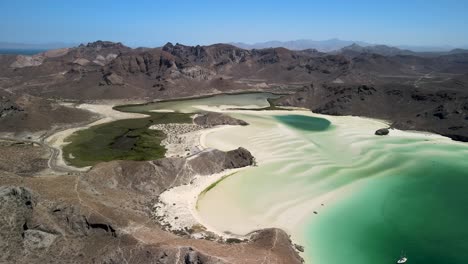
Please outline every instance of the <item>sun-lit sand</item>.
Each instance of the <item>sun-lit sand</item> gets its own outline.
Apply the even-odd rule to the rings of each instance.
[[[377,129],[388,127],[389,123],[383,120],[346,116],[330,116],[315,114],[305,110],[283,111],[260,111],[226,110],[220,107],[198,106],[201,110],[222,112],[233,115],[248,122],[250,126],[225,126],[201,131],[197,134],[201,148],[214,148],[226,151],[242,146],[248,149],[256,159],[258,167],[250,167],[242,169],[224,180],[206,194],[200,195],[203,190],[226,175],[231,175],[231,170],[208,177],[198,177],[192,184],[170,189],[160,196],[162,210],[157,210],[175,230],[200,224],[212,232],[222,236],[232,236],[241,237],[252,231],[269,227],[279,227],[291,234],[293,239],[300,243],[303,239],[300,234],[301,225],[325,206],[331,206],[334,202],[345,198],[358,189],[363,182],[358,180],[335,188],[330,188],[328,179],[320,180],[307,192],[292,197],[278,191],[273,204],[261,199],[251,202],[260,206],[247,205],[245,209],[235,201],[231,200],[233,196],[239,196],[242,190],[234,190],[242,180],[242,175],[262,171],[262,166],[266,168],[276,163],[283,165],[280,169],[274,169],[273,173],[295,173],[289,177],[301,177],[312,174],[318,174],[332,168],[326,156],[328,154],[349,164],[353,164],[352,153],[359,154],[380,137],[373,135]],[[332,122],[333,140],[321,135],[315,143],[305,140],[299,132],[273,120],[274,115],[301,115],[325,118]],[[389,135],[381,138],[423,138],[436,142],[451,143],[451,139],[435,134],[391,129]],[[314,156],[314,148],[318,153],[328,147],[333,148],[347,145],[347,156],[339,151],[325,152],[325,156]],[[305,162],[314,162],[303,172],[296,172],[294,167]],[[302,148],[308,148],[309,157],[301,157]]]
[[[169,109],[157,109],[153,110],[150,110],[150,112],[162,113],[166,113],[175,112],[175,110]]]

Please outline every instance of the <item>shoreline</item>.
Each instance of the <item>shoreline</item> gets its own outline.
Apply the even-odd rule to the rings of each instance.
[[[250,229],[248,233],[233,233],[220,230],[213,226],[203,219],[197,207],[199,201],[203,196],[206,189],[220,181],[241,171],[250,169],[252,166],[230,170],[206,176],[196,176],[190,184],[169,189],[159,195],[157,204],[153,205],[153,215],[162,226],[169,225],[168,231],[180,235],[179,231],[185,231],[191,238],[214,240],[225,242],[229,239],[249,240],[251,233],[265,228],[276,227],[284,230],[292,236],[293,244],[305,245],[305,239],[293,228],[284,228],[284,226],[265,225]],[[59,151],[56,161],[59,166],[77,171],[86,171],[91,167],[77,168],[67,165],[62,156],[62,147],[68,143],[64,140],[75,132],[93,126],[122,119],[133,118],[144,118],[146,114],[122,112],[116,109],[115,105],[89,104],[83,104],[76,107],[100,114],[101,119],[84,126],[63,130],[46,138],[45,142]],[[315,208],[320,208],[325,202],[327,206],[332,206],[337,201],[344,199],[356,191],[364,180],[360,180],[323,194],[308,201],[307,205],[294,206],[292,211],[293,215],[291,222],[287,222],[289,227],[302,227],[313,215]],[[236,109],[224,109],[220,106],[199,106],[199,110],[218,112],[226,114],[249,114],[258,116],[285,115],[292,115],[296,114],[324,118],[331,121],[335,125],[344,124],[352,119],[368,120],[381,128],[390,127],[390,121],[366,117],[352,116],[332,116],[314,113],[307,109],[290,107],[292,111],[276,110],[260,111]],[[374,136],[378,137],[403,137],[426,138],[435,142],[441,141],[445,144],[458,144],[462,143],[441,135],[424,131],[412,131],[389,128],[390,132],[388,136]],[[197,139],[196,147],[200,146],[199,151],[188,155],[180,152],[181,157],[191,158],[209,148],[208,136],[212,133],[235,127],[226,125],[189,132],[190,136]],[[299,254],[309,261],[310,250],[306,245],[305,252]],[[285,204],[278,204],[278,208],[272,207],[272,211],[279,209]],[[371,136],[376,130],[366,130]],[[260,163],[268,162],[268,158],[260,161]],[[169,108],[160,112],[170,112]],[[230,147],[228,142],[224,147]],[[288,202],[295,204],[294,200]]]
[[[160,194],[158,198],[158,202],[152,207],[157,210],[153,214],[162,225],[170,225],[169,230],[173,232],[182,231],[188,229],[201,227],[202,231],[192,237],[197,238],[205,238],[209,237],[211,233],[223,239],[230,238],[246,238],[246,236],[230,236],[218,231],[207,224],[203,222],[197,211],[197,205],[199,196],[211,185],[240,171],[247,169],[251,166],[241,168],[225,170],[221,172],[209,175],[199,175],[195,176],[191,183],[171,188]],[[210,149],[205,143],[205,138],[208,134],[235,126],[227,125],[198,130],[193,133],[198,140],[198,146],[201,146],[201,151],[190,157],[188,159]]]
[[[293,241],[305,247],[304,239],[299,232],[293,230],[299,227],[303,228],[305,223],[314,217],[314,208],[320,208],[324,203],[328,207],[353,194],[365,183],[365,179],[361,179],[308,200],[306,205],[294,200],[290,200],[272,207],[268,213],[274,213],[290,203],[292,209],[287,211],[291,219],[287,224],[290,228],[284,228],[284,226],[272,226],[264,225],[257,228],[251,228],[250,232],[242,233],[236,232],[232,233],[221,230],[212,225],[202,217],[198,209],[198,203],[207,192],[211,190],[210,186],[238,173],[253,168],[250,166],[241,168],[223,171],[219,173],[203,176],[197,175],[191,183],[169,189],[160,194],[158,198],[159,202],[153,206],[153,215],[162,226],[170,225],[169,231],[181,235],[176,230],[191,231],[187,233],[192,238],[212,240],[214,238],[222,243],[231,238],[244,240],[249,239],[251,233],[265,228],[276,227],[285,230],[291,237]],[[237,109],[226,109],[220,106],[202,106],[196,107],[203,111],[212,111],[227,114],[248,114],[254,116],[289,115],[296,114],[324,118],[331,121],[332,125],[338,125],[361,120],[367,120],[382,128],[389,127],[390,135],[382,136],[374,135],[375,130],[364,130],[367,136],[373,135],[377,138],[401,137],[408,138],[423,138],[434,144],[465,144],[442,135],[426,131],[401,130],[391,127],[391,121],[368,117],[354,116],[333,116],[314,113],[305,108],[287,107],[293,111],[275,110],[260,111]],[[60,131],[46,138],[44,142],[59,152],[55,160],[57,166],[80,172],[89,170],[90,167],[79,168],[68,165],[63,158],[62,149],[67,143],[65,139],[77,131],[89,128],[89,127],[122,119],[145,118],[145,113],[120,112],[114,104],[82,104],[74,107],[97,113],[101,118],[86,125]],[[188,142],[193,142],[192,137],[196,139],[196,144],[192,147],[200,147],[198,152],[187,155],[180,153],[181,157],[190,158],[208,149],[210,145],[209,138],[210,134],[237,127],[228,125],[201,129],[196,131],[189,132],[191,138]],[[309,261],[314,260],[309,257],[314,248],[308,246],[299,254]],[[174,112],[169,109],[160,109],[151,112]],[[225,149],[232,146],[228,139],[224,145]],[[267,159],[259,160],[261,164],[269,161],[270,155]],[[177,150],[173,152],[173,156],[178,155]],[[188,100],[199,98],[188,98]]]
[[[197,208],[198,201],[205,193],[206,188],[227,176],[237,172],[250,169],[252,167],[246,167],[236,171],[225,171],[214,175],[198,177],[192,184],[181,186],[168,190],[160,195],[161,201],[167,205],[159,208],[167,214],[162,222],[167,223],[173,226],[173,230],[188,228],[198,225],[203,226],[206,232],[213,233],[222,239],[233,238],[243,239],[247,238],[251,232],[261,229],[271,227],[285,228],[282,226],[261,226],[258,228],[252,228],[247,232],[240,234],[226,233],[212,226],[202,218]],[[380,136],[374,135],[376,128],[389,127],[389,121],[364,117],[348,116],[331,116],[313,113],[304,109],[294,109],[295,111],[286,112],[281,110],[259,111],[231,110],[224,111],[218,108],[206,106],[199,108],[203,110],[216,111],[226,114],[245,114],[264,115],[269,116],[279,114],[284,115],[297,114],[325,118],[331,121],[333,125],[338,125],[360,120],[363,124],[370,121],[372,129],[360,129],[363,136],[376,137],[428,138],[428,140],[441,141],[445,144],[460,143],[454,141],[447,137],[432,133],[422,131],[406,131],[390,128],[390,134],[386,136]],[[327,207],[333,204],[337,201],[350,195],[365,182],[364,178],[331,191],[327,191],[323,194],[309,200],[307,204],[296,208],[292,211],[296,217],[291,217],[292,219],[288,226],[301,226],[312,217],[315,210],[321,208],[325,202]],[[212,133],[221,131],[236,126],[222,126],[214,128],[203,130],[198,134],[200,144],[205,149],[209,147],[209,143],[207,137]],[[305,239],[298,235],[299,232],[293,232],[291,228],[287,228],[285,231],[292,236],[293,241],[297,243],[304,244]],[[217,146],[216,148],[222,150],[226,150],[232,147],[228,142],[222,147]],[[250,150],[257,160],[256,150]],[[269,159],[259,159],[260,165]],[[305,257],[309,254],[301,253],[301,256]],[[196,238],[203,238],[203,236],[199,237],[193,236]],[[170,206],[175,203],[177,206]]]

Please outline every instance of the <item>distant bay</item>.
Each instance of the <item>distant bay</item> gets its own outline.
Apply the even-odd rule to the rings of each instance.
[[[0,54],[5,54],[22,55],[34,55],[46,51],[46,49],[0,49]]]

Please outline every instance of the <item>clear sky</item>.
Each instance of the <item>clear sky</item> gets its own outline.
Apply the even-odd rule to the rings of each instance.
[[[40,43],[57,42],[78,43],[99,40],[119,41],[132,46],[158,46],[169,41],[187,44],[208,44],[220,42],[245,42],[249,43],[273,40],[285,40],[308,39],[321,40],[333,38],[396,45],[406,44],[413,45],[441,45],[468,46],[468,0],[389,0],[385,1],[355,0],[336,0],[308,1],[291,0],[287,1],[223,0],[165,1],[135,0],[131,1],[113,0],[0,0],[0,42]]]

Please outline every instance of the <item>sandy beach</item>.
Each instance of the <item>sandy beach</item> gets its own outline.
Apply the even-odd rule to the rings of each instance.
[[[277,123],[270,127],[266,127],[264,119],[270,120],[272,116],[283,115],[300,115],[325,118],[332,122],[337,143],[350,146],[350,150],[359,153],[379,137],[374,135],[377,129],[388,127],[389,123],[383,120],[348,116],[330,116],[315,114],[305,110],[283,111],[259,111],[225,110],[218,107],[204,106],[198,106],[201,110],[222,112],[241,119],[247,116],[260,117],[259,121],[245,120],[252,124],[245,127],[233,126],[224,126],[197,131],[190,136],[199,138],[194,141],[203,149],[214,148],[226,151],[242,146],[246,148],[255,156],[259,167],[249,167],[233,171],[227,171],[206,177],[197,177],[191,184],[170,189],[160,195],[160,202],[156,206],[158,216],[163,218],[162,222],[170,224],[173,230],[203,226],[208,231],[223,237],[231,237],[242,238],[250,232],[259,229],[271,227],[279,227],[291,234],[294,242],[301,243],[305,240],[301,235],[301,227],[315,214],[319,213],[324,207],[332,206],[336,202],[344,199],[360,188],[364,181],[357,180],[338,188],[328,189],[326,180],[319,181],[310,191],[317,194],[311,198],[302,194],[293,199],[278,192],[274,205],[262,207],[261,211],[246,215],[246,211],[238,207],[241,205],[229,200],[235,193],[244,175],[254,171],[261,171],[262,166],[271,166],[276,163],[285,164],[282,168],[275,171],[283,171],[287,174],[292,172],[289,167],[293,168],[297,164],[289,162],[290,156],[284,155],[289,144],[298,144],[296,150],[305,147],[300,136],[293,130],[281,124]],[[391,129],[389,135],[384,138],[424,138],[435,143],[439,141],[443,143],[453,142],[449,139],[439,135],[422,132]],[[314,157],[310,156],[310,161],[315,160],[316,164],[303,173],[311,174],[331,169],[329,162],[322,160],[320,156]],[[231,175],[222,181],[229,189],[221,184],[210,190],[207,195],[199,196],[207,187],[228,175]],[[219,211],[221,203],[228,214]],[[352,160],[346,161],[347,157],[343,157],[344,162],[352,163]],[[313,146],[313,149],[320,149],[320,146]],[[296,177],[304,177],[301,172]]]

